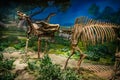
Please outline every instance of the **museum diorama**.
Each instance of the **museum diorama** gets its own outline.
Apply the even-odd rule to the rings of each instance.
[[[61,0],[0,0],[0,80],[120,80],[120,5],[119,7],[120,1],[118,0]]]

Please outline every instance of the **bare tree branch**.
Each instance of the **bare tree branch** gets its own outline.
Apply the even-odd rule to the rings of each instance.
[[[41,13],[46,9],[44,8],[40,9],[42,10],[37,11],[30,15],[31,18],[36,15]]]

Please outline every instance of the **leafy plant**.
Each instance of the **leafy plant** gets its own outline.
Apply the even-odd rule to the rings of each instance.
[[[70,46],[70,41],[64,39],[58,36],[55,36],[55,40],[57,44],[61,44],[65,46]]]
[[[0,56],[0,60],[1,58],[0,63],[0,80],[14,80],[14,79],[16,75],[13,73],[9,71],[12,70],[13,66],[13,64],[14,60],[3,60],[3,56],[1,52]]]
[[[35,51],[39,50],[38,49],[38,48],[39,47],[35,46],[31,48]]]
[[[80,80],[81,79],[81,75],[80,77],[76,72],[71,69],[63,70],[61,70],[59,65],[53,64],[51,60],[48,55],[45,55],[43,59],[31,62],[28,63],[28,70],[29,68],[32,72],[33,70],[33,73],[38,73],[37,76],[38,76],[37,80]]]
[[[3,55],[4,54],[0,53],[0,61],[4,60],[3,59]]]
[[[6,41],[10,42],[14,42],[14,41],[18,40],[17,36],[16,36],[11,35],[7,37],[6,40]]]
[[[37,37],[32,37],[29,41],[28,47],[29,45],[29,47],[38,46],[36,45],[37,39]]]
[[[25,40],[21,40],[18,44],[14,45],[14,48],[17,49],[22,49],[20,48],[25,47],[25,43],[26,45]]]
[[[80,76],[76,73],[78,72],[75,72],[75,71],[71,69],[66,69],[68,70],[64,70],[62,73],[62,77],[61,80],[82,80],[82,76]]]
[[[5,48],[3,52],[12,53],[16,51],[17,50],[13,47],[8,47],[6,48]]]
[[[3,71],[5,70],[1,71],[0,72],[0,80],[15,80],[13,79],[17,76],[9,71]]]
[[[37,61],[31,61],[33,62],[28,62],[28,67],[31,71],[35,71],[36,67],[37,69],[36,62]]]
[[[18,41],[18,38],[14,36],[9,36],[5,38],[1,38],[0,41],[0,51],[2,51],[6,48],[14,44],[16,44],[16,41]]]
[[[0,68],[3,69],[11,70],[13,65],[14,60],[6,60],[4,61],[0,61]]]
[[[112,50],[112,46],[113,48],[116,49],[114,48],[116,46],[113,43],[109,43],[109,44],[107,43],[103,45],[95,45],[95,46],[89,46],[87,47],[87,51],[84,52],[87,54],[87,59],[89,59],[89,60],[97,61],[104,64],[112,64],[115,57],[114,57],[114,53],[116,52],[114,50]],[[113,45],[113,46],[112,45]],[[114,47],[113,46],[114,46]]]
[[[60,80],[61,70],[60,72],[60,67],[56,66],[58,65],[52,64],[51,60],[48,56],[47,54],[41,61],[39,72],[40,74],[40,78],[39,76],[38,80]]]
[[[100,57],[99,62],[103,64],[109,64],[107,65],[111,64],[114,64],[114,61],[113,63],[111,59],[113,58],[108,57],[106,58],[101,58]]]
[[[0,47],[0,51],[2,51],[9,46],[9,43],[7,42],[2,42],[1,40]]]

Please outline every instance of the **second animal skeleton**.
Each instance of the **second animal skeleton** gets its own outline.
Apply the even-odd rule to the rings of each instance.
[[[77,18],[74,25],[72,32],[71,43],[71,53],[67,60],[66,60],[64,68],[66,68],[67,65],[69,60],[73,55],[73,53],[74,55],[76,50],[80,52],[80,57],[78,61],[77,68],[78,70],[82,61],[86,56],[81,50],[78,46],[78,42],[80,41],[84,42],[85,46],[87,44],[91,44],[96,45],[94,44],[102,43],[106,41],[108,41],[109,42],[117,39],[117,34],[115,30],[116,29],[120,28],[120,26],[116,25],[111,23],[98,21],[90,19],[89,19],[86,17],[79,17],[81,18]]]

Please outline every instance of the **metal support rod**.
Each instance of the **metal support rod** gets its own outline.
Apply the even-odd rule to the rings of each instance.
[[[29,39],[27,38],[26,42],[25,51],[25,52],[27,56],[28,49],[28,45]]]
[[[40,48],[41,42],[40,38],[38,38],[38,58],[40,58]]]

